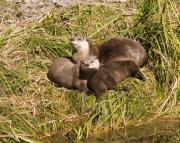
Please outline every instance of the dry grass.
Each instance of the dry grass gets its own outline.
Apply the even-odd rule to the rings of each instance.
[[[150,123],[149,130],[144,130],[145,136],[157,133],[153,123],[160,118],[179,119],[179,102],[180,98],[179,93],[179,74],[178,70],[179,60],[179,45],[178,12],[175,8],[176,1],[151,1],[145,0],[138,3],[130,3],[112,5],[76,6],[65,8],[61,11],[54,10],[48,17],[41,22],[30,24],[22,28],[16,27],[9,28],[3,31],[0,36],[0,123],[0,141],[4,143],[25,142],[31,143],[36,142],[41,142],[42,138],[58,133],[61,137],[65,136],[73,140],[79,141],[91,137],[101,137],[104,134],[118,130],[123,134],[118,135],[121,139],[128,138],[135,138],[130,131],[126,135],[124,128],[132,126],[142,126]],[[98,103],[94,105],[94,96],[87,97],[83,94],[76,91],[56,87],[47,79],[46,74],[49,66],[54,58],[65,55],[71,55],[71,48],[69,44],[69,37],[76,34],[89,36],[96,45],[112,37],[119,36],[126,36],[135,38],[140,40],[148,52],[149,56],[149,60],[148,65],[142,70],[147,77],[147,81],[143,82],[133,78],[128,78],[118,85],[118,92],[111,91]],[[180,140],[179,126],[175,127],[179,122],[172,127],[174,134],[173,138],[167,139],[164,141],[175,142]],[[137,8],[136,12],[127,16],[124,11],[136,9]],[[91,107],[94,106],[94,111],[88,114],[83,113]],[[129,87],[129,92],[124,92],[122,89],[125,85]],[[153,142],[157,141],[162,137],[156,136]],[[143,136],[135,136],[138,138]],[[166,120],[167,125],[169,120]]]

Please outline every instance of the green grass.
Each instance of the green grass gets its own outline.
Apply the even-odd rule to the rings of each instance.
[[[0,138],[0,142],[7,143],[24,142],[22,143],[43,142],[49,140],[45,137],[59,135],[60,139],[66,138],[76,141],[81,141],[88,139],[90,143],[92,138],[96,140],[111,137],[117,133],[118,140],[129,139],[137,139],[141,137],[155,135],[154,142],[178,142],[180,139],[179,117],[180,113],[180,85],[179,60],[180,56],[179,45],[179,21],[178,12],[176,8],[177,1],[163,0],[155,1],[145,0],[134,3],[129,2],[124,4],[109,5],[79,6],[79,5],[68,8],[64,8],[60,11],[54,9],[43,21],[27,25],[23,28],[19,27],[4,29],[0,36]],[[57,56],[71,55],[71,47],[69,43],[69,38],[75,34],[88,36],[96,45],[112,37],[121,36],[127,36],[140,40],[148,52],[149,58],[147,66],[143,68],[143,72],[148,80],[142,81],[131,77],[118,84],[118,91],[111,91],[105,96],[98,103],[94,104],[94,97],[85,95],[77,91],[58,88],[51,83],[47,78],[46,74],[49,66]],[[167,127],[163,126],[167,124],[169,129],[173,131],[173,134],[168,132],[168,139],[163,137],[160,133],[167,131]],[[137,9],[133,15],[128,16],[124,11],[132,11],[132,9]],[[123,91],[123,86],[128,86],[129,90],[127,93]],[[86,114],[84,113],[93,106],[93,111]],[[54,137],[54,141],[58,137]],[[111,140],[109,138],[105,141]]]

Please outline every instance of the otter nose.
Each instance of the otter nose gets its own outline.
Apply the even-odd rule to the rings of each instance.
[[[85,68],[86,67],[90,66],[88,64],[84,64]]]
[[[70,38],[70,41],[74,41],[74,38]]]

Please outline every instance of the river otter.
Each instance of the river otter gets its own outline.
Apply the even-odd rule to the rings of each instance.
[[[48,76],[49,80],[56,84],[60,87],[64,87],[70,89],[77,89],[83,92],[87,92],[89,91],[87,87],[87,82],[88,81],[79,79],[79,72],[80,64],[76,64],[72,63],[71,59],[67,57],[68,58],[64,58],[63,57],[56,59],[52,64],[49,69],[47,76]],[[91,63],[89,63],[89,67],[97,70],[99,67],[99,62],[95,57],[91,57]]]
[[[99,61],[103,64],[108,62],[111,61],[119,61],[130,60],[134,62],[138,67],[143,67],[147,62],[148,57],[146,51],[139,41],[134,40],[129,38],[112,38],[96,47],[93,47],[93,44],[86,38],[79,37],[75,37],[70,39],[70,42],[73,48],[73,60],[77,62],[86,59],[88,56],[93,55],[98,56]]]
[[[92,70],[91,75],[92,76],[88,75],[88,79],[89,77],[87,84],[88,88],[94,92],[95,92],[95,97],[96,95],[97,99],[107,92],[109,90],[115,90],[117,85],[117,83],[134,74],[138,71],[138,67],[134,62],[129,60],[125,61],[113,61],[106,63],[99,68],[98,70],[94,69],[88,67],[89,61],[84,60],[84,61],[81,62],[80,68],[80,72]]]
[[[98,58],[101,64],[104,64],[111,61],[125,61],[129,60],[134,62],[138,67],[143,67],[147,62],[148,56],[146,51],[139,41],[134,40],[129,38],[112,38],[96,47],[93,47],[93,44],[86,38],[80,37],[70,38],[70,42],[73,48],[73,57],[72,57],[74,62],[78,62],[82,60],[85,60],[88,56],[93,55],[98,56]],[[132,76],[134,76],[141,80],[145,80],[145,76],[140,71],[136,71],[138,72]]]

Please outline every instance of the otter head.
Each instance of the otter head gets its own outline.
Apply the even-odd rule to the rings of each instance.
[[[86,79],[86,80],[90,78],[92,75],[94,73],[99,69],[100,65],[100,63],[96,56],[90,56],[86,59],[81,61],[80,64],[80,73],[79,77],[82,79]]]
[[[89,52],[90,47],[89,43],[87,39],[83,37],[73,37],[75,38],[71,38],[70,41],[71,44],[73,48],[74,52]]]
[[[100,65],[100,63],[97,57],[95,56],[90,56],[86,59],[81,61],[80,64],[80,68],[86,71],[93,70],[95,71],[99,69]]]

